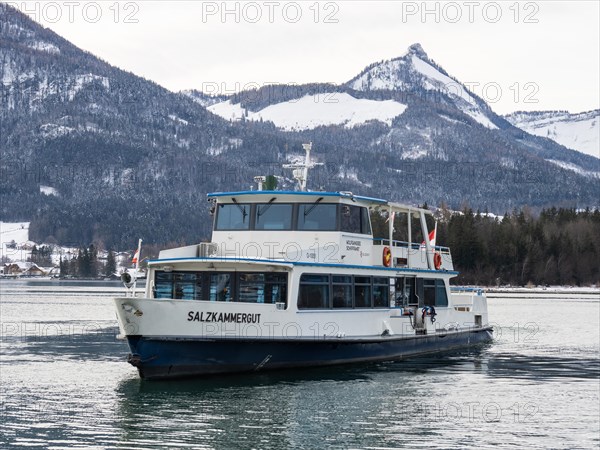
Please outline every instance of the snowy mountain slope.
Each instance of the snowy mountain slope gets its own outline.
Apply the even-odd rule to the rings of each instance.
[[[372,65],[350,81],[341,85],[323,85],[289,86],[280,93],[271,86],[261,90],[244,92],[230,97],[212,97],[198,91],[190,90],[180,92],[227,120],[240,120],[241,116],[250,121],[271,121],[278,127],[287,131],[312,129],[318,126],[337,125],[353,127],[375,119],[390,126],[393,118],[401,114],[407,105],[403,102],[392,98],[381,99],[381,91],[402,94],[436,97],[446,96],[455,108],[488,129],[498,129],[495,123],[499,118],[490,109],[484,101],[469,92],[464,85],[452,78],[430,59],[419,44],[413,44],[404,56]],[[256,101],[265,98],[269,101]]]
[[[600,109],[576,114],[571,114],[565,111],[518,112],[506,115],[505,119],[515,126],[531,134],[548,138],[568,148],[573,149],[588,155],[600,158]]]
[[[433,96],[438,91],[450,97],[461,111],[486,127],[492,129],[498,128],[490,118],[492,114],[485,102],[469,92],[467,88],[455,79],[450,77],[446,72],[431,60],[419,44],[413,44],[405,55],[388,61],[384,61],[370,66],[355,78],[346,83],[348,87],[360,91],[397,90],[413,90],[417,87],[429,91]]]
[[[585,177],[590,177],[600,179],[600,171],[595,171],[597,172],[582,169],[580,166],[573,164],[567,163],[563,161],[560,161],[549,159],[547,161],[560,167],[577,173]]]
[[[326,93],[317,95],[307,95],[299,99],[283,102],[269,106],[257,112],[248,111],[242,107],[240,103],[234,103],[230,100],[214,104],[208,107],[208,110],[228,120],[236,121],[244,119],[252,121],[272,121],[278,128],[288,131],[296,131],[312,129],[320,126],[341,125],[350,128],[374,120],[382,122],[389,126],[394,118],[406,111],[406,105],[392,100],[386,100],[380,101],[364,99],[358,99],[346,93]]]
[[[447,74],[424,55],[417,45],[396,72],[403,84],[390,89],[359,90],[347,85],[316,84],[270,86],[225,97],[193,93],[173,93],[144,78],[123,71],[82,50],[0,2],[0,75],[2,94],[0,98],[0,221],[29,222],[32,240],[82,246],[101,240],[106,246],[129,247],[142,235],[147,243],[165,243],[173,240],[192,243],[207,235],[210,223],[204,194],[209,191],[247,189],[256,175],[278,175],[282,189],[291,189],[290,172],[280,167],[295,155],[302,155],[301,142],[314,141],[314,157],[324,165],[313,169],[308,189],[346,190],[413,204],[445,204],[458,209],[463,203],[500,213],[526,204],[537,208],[550,205],[598,206],[600,160],[563,147],[550,140],[528,134],[493,113],[482,100],[458,88],[454,97],[433,88],[447,83]],[[472,118],[475,110],[499,128],[487,127]],[[238,105],[236,113],[256,120],[231,121],[231,105]],[[226,121],[206,108],[229,117]]]

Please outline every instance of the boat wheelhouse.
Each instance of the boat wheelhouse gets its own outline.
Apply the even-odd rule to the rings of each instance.
[[[121,333],[128,341],[131,351],[129,360],[144,378],[160,378],[324,365],[400,358],[423,353],[446,350],[489,340],[492,332],[488,324],[486,297],[481,290],[453,292],[448,282],[455,276],[450,249],[430,244],[426,217],[430,211],[345,192],[275,191],[257,190],[208,194],[213,218],[212,242],[161,251],[159,258],[148,263],[147,285],[142,298],[132,294],[115,300]],[[389,221],[388,237],[373,236],[370,216],[375,211],[391,217],[406,214],[408,241],[392,240],[393,220]],[[306,170],[295,170],[296,179],[306,179]],[[413,242],[413,232],[425,238],[420,242]],[[421,227],[412,231],[413,217]]]

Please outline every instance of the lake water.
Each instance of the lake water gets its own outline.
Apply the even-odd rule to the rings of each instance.
[[[125,359],[128,350],[125,343],[116,339],[117,330],[111,297],[123,292],[117,283],[79,283],[0,281],[1,354],[0,369],[0,448],[224,448],[229,449],[334,448],[598,448],[600,444],[600,294],[518,298],[490,297],[489,314],[497,329],[495,342],[475,350],[391,362],[169,382],[143,382]]]

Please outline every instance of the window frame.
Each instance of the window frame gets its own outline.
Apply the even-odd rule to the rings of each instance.
[[[296,300],[296,306],[299,311],[304,311],[308,310],[317,311],[327,310],[344,311],[361,311],[379,309],[391,309],[390,303],[391,295],[391,280],[395,277],[376,275],[365,275],[330,273],[311,273],[307,272],[301,274],[298,284],[298,292]],[[315,285],[326,286],[325,282],[317,282],[303,281],[303,276],[319,276],[328,277],[328,286],[329,298],[327,307],[312,307],[306,306],[301,303],[301,290],[303,285]],[[337,286],[343,286],[350,289],[351,295],[351,306],[335,306],[334,289]],[[369,302],[368,306],[356,306],[356,291],[357,287],[369,289]],[[387,302],[386,306],[375,305],[375,287],[387,287]],[[335,281],[335,277],[349,277],[348,281]],[[379,282],[375,282],[376,279],[382,280],[385,279],[388,283]],[[355,280],[358,278],[364,278],[369,280],[357,281]]]
[[[369,207],[365,206],[342,203],[320,202],[283,202],[239,203],[232,202],[230,203],[218,203],[213,223],[213,231],[290,231],[313,232],[339,232],[356,234],[373,237],[372,226],[370,219]],[[301,227],[300,220],[302,207],[309,208],[311,207],[320,208],[326,206],[335,209],[335,226],[326,229],[310,228]],[[258,228],[257,223],[258,215],[260,208],[268,205],[275,206],[291,206],[290,226],[282,228]],[[232,207],[249,207],[249,215],[248,226],[245,228],[219,228],[219,218],[225,206]],[[346,207],[353,211],[358,211],[358,231],[349,229],[344,227],[344,219],[343,214]]]
[[[295,231],[318,232],[336,232],[340,231],[340,205],[337,203],[310,203],[301,202],[297,203],[294,203],[295,208],[295,220],[292,226]],[[335,210],[335,224],[334,229],[320,229],[300,228],[300,224],[301,208],[303,206],[314,207],[315,209],[319,207],[326,206],[333,206]]]
[[[155,270],[153,278],[154,284],[152,288],[152,298],[158,300],[183,300],[217,302],[224,300],[211,300],[211,277],[214,275],[230,275],[229,287],[231,291],[229,300],[224,301],[228,303],[245,303],[268,304],[284,303],[287,310],[289,302],[288,296],[290,291],[289,284],[290,274],[286,271],[233,271],[197,270],[193,271],[185,270],[169,271]],[[257,302],[240,301],[240,276],[246,274],[262,274],[264,278],[263,286],[264,294],[263,302]],[[176,277],[180,275],[185,276],[191,274],[195,274],[194,287],[195,285],[194,298],[176,298]],[[273,291],[272,288],[276,285],[283,289],[279,302],[274,302],[272,295]],[[269,276],[277,275],[281,277],[280,281],[269,280]],[[168,289],[170,296],[159,296],[161,291],[165,295]],[[197,289],[198,283],[200,283],[201,289]],[[163,276],[167,280],[160,281]]]
[[[256,203],[254,208],[252,217],[253,217],[252,223],[253,225],[252,230],[261,231],[290,231],[294,230],[294,219],[296,215],[294,211],[296,209],[294,203],[285,203]],[[258,228],[258,224],[259,214],[262,207],[268,209],[272,207],[278,207],[290,207],[289,227],[279,228]]]
[[[254,229],[254,218],[255,204],[251,203],[237,203],[233,202],[231,203],[221,203],[217,205],[214,224],[213,231],[249,231]],[[248,228],[218,228],[219,218],[221,211],[225,206],[238,207],[249,206],[248,219]]]

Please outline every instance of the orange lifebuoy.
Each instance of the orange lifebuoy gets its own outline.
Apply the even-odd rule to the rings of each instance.
[[[434,260],[434,266],[436,270],[439,270],[441,268],[442,262],[441,254],[439,252],[435,252],[434,255],[433,262]]]
[[[390,267],[392,258],[391,252],[390,248],[386,246],[383,250],[383,265],[386,267]]]

